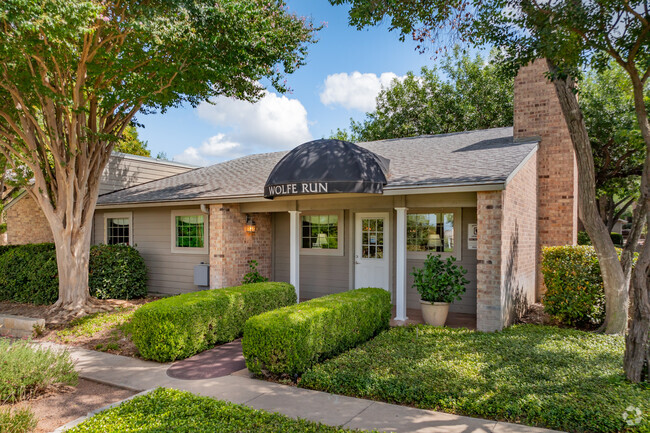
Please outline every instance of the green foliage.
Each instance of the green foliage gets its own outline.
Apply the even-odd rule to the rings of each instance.
[[[0,433],[28,433],[34,431],[37,425],[37,420],[36,418],[29,408],[19,408],[12,410],[8,408],[6,409],[0,409]]]
[[[455,264],[456,258],[452,256],[448,257],[446,261],[441,259],[440,255],[428,254],[421,269],[414,268],[412,273],[414,280],[413,287],[416,288],[422,300],[429,302],[443,302],[450,303],[461,299],[466,290],[465,285],[470,282],[463,276],[468,272],[463,267]]]
[[[246,320],[260,313],[296,303],[295,289],[289,283],[267,282],[236,287],[204,291],[180,295],[155,301],[141,307],[134,313],[130,327],[132,339],[143,358],[163,362],[183,359],[212,347],[217,344],[231,341],[242,335]]]
[[[7,230],[7,224],[5,223],[0,223],[0,234],[4,234]],[[0,211],[1,213],[1,208]]]
[[[634,385],[624,379],[622,365],[624,342],[623,337],[589,333],[570,329],[529,325],[518,325],[493,334],[460,329],[441,328],[421,325],[416,327],[397,327],[381,334],[367,343],[307,371],[298,385],[302,387],[369,399],[502,421],[507,421],[571,432],[611,433],[625,431],[650,432],[650,388],[646,385]],[[646,415],[640,426],[627,428],[621,415],[629,405],[640,408]]]
[[[266,433],[342,433],[352,431],[300,419],[293,419],[277,413],[272,414],[267,412],[206,397],[198,396],[187,392],[171,389],[159,388],[145,395],[137,397],[114,408],[101,412],[67,432],[72,433],[116,433],[137,431],[187,433],[251,433],[255,432]]]
[[[447,79],[443,81],[437,69],[424,67],[418,76],[409,71],[403,81],[395,81],[378,95],[376,110],[366,114],[366,119],[361,122],[351,121],[350,132],[340,129],[333,133],[333,137],[350,141],[368,141],[431,134],[438,134],[506,126],[511,126],[513,121],[513,80],[500,75],[494,63],[485,61],[479,54],[473,60],[456,49],[452,55],[445,57],[441,70]]]
[[[75,385],[77,381],[77,374],[74,369],[74,365],[67,352],[55,352],[49,349],[34,348],[24,341],[11,341],[4,339],[0,339],[0,389],[0,403],[11,403],[35,397],[43,393],[53,386],[62,385]]]
[[[580,245],[591,245],[591,240],[587,232],[585,231],[579,231],[577,235],[577,244]]]
[[[53,244],[32,244],[18,246],[4,249],[4,253],[0,249],[0,300],[38,304],[52,304],[58,299],[58,270],[55,251]]]
[[[542,300],[546,312],[564,324],[571,326],[602,323],[605,313],[605,299],[603,282],[597,256],[593,246],[559,246],[557,247],[547,247],[543,249],[541,270],[546,288],[546,292],[543,296]]]
[[[619,233],[613,232],[611,234],[610,232],[610,237],[614,245],[618,247],[622,247],[624,242],[623,235]]]
[[[0,300],[47,305],[55,302],[58,298],[58,270],[54,245],[47,243],[15,246],[0,246]],[[89,285],[91,295],[101,298],[128,299],[145,296],[147,292],[147,272],[145,264],[138,251],[133,247],[122,245],[98,245],[91,247],[89,267]]]
[[[152,155],[148,147],[148,142],[139,140],[137,129],[132,125],[128,125],[125,129],[122,135],[122,138],[114,147],[113,151],[134,155],[149,157]]]
[[[91,247],[89,262],[89,280],[90,294],[100,299],[130,299],[144,297],[147,293],[147,268],[144,260],[136,248],[121,244],[119,245],[99,245]]]
[[[258,264],[256,260],[250,260],[248,263],[250,269],[248,273],[246,273],[243,279],[242,284],[248,284],[264,282],[268,281],[268,278],[261,275],[257,269]]]
[[[326,296],[295,305],[268,312],[252,318],[246,322],[242,343],[244,355],[248,369],[255,374],[260,375],[296,377],[316,363],[349,349],[371,338],[389,326],[391,308],[390,295],[386,290],[375,288],[366,288]]]
[[[77,318],[68,323],[65,328],[56,332],[57,341],[64,343],[68,343],[73,341],[77,338],[89,338],[97,335],[106,330],[110,330],[112,341],[108,344],[116,343],[124,338],[130,332],[129,325],[135,310],[134,308],[128,308],[118,307],[117,309],[109,312],[100,312]]]

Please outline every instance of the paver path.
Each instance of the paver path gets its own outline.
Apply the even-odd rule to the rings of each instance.
[[[277,412],[295,418],[301,418],[324,423],[329,425],[360,429],[404,433],[549,433],[553,431],[543,429],[431,411],[337,395],[268,382],[238,375],[230,375],[211,379],[183,380],[170,377],[165,373],[172,364],[163,364],[46,342],[36,344],[62,350],[67,349],[75,361],[80,377],[140,391],[158,387],[173,388],[273,412]]]
[[[218,346],[212,349],[203,352],[184,360],[178,361],[173,363],[166,372],[169,377],[186,380],[195,380],[215,378],[229,375],[246,368],[245,360],[242,351],[241,340],[239,339],[232,342]]]

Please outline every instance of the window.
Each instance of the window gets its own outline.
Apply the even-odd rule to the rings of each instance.
[[[374,217],[372,218],[362,218],[361,222],[362,226],[362,239],[361,243],[362,253],[362,258],[369,258],[382,259],[384,256],[384,217]]]
[[[200,213],[189,213],[186,211],[174,211],[172,214],[172,252],[207,253],[207,245],[206,228],[207,216]]]
[[[105,224],[104,243],[110,245],[122,244],[131,245],[132,243],[132,230],[131,228],[132,216],[130,212],[123,213],[113,213],[105,214],[104,219]]]
[[[437,212],[435,213],[416,213],[408,214],[407,219],[407,251],[413,253],[421,253],[425,255],[429,253],[450,253],[452,254],[456,252],[457,234],[455,231],[455,212]]]
[[[342,211],[341,213],[325,214],[307,214],[301,216],[301,251],[306,254],[321,254],[338,255],[342,254],[342,243],[339,235],[343,218]]]

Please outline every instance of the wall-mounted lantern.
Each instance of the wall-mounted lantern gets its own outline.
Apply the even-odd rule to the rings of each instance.
[[[245,228],[245,232],[249,234],[254,234],[256,230],[256,226],[255,223],[251,217],[247,215],[246,220]]]

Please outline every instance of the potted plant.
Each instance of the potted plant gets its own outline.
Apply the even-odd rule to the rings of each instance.
[[[421,304],[423,319],[428,324],[436,326],[444,326],[447,318],[450,303],[456,300],[460,300],[466,289],[465,285],[470,282],[463,276],[468,272],[461,266],[455,264],[456,259],[450,256],[446,261],[441,259],[440,255],[428,254],[423,267],[419,269],[415,268],[412,273],[414,277],[413,287],[417,289],[421,297]]]

